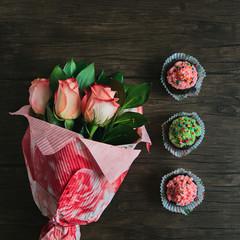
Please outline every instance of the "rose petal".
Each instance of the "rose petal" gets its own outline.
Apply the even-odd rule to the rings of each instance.
[[[78,83],[76,79],[74,78],[68,78],[70,79],[66,79],[64,82],[68,84],[69,87],[77,93],[78,85]]]
[[[94,120],[96,124],[102,125],[103,124],[109,119],[113,117],[114,114],[119,106],[120,105],[115,102],[119,99],[118,98],[114,98],[114,96],[116,92],[115,91],[111,91],[111,88],[107,86],[96,84],[93,86],[91,86],[89,90],[85,91],[86,93],[87,94],[83,97],[82,104],[82,111],[84,115],[84,118],[86,122],[91,122]]]
[[[84,118],[86,122],[92,122],[94,119],[94,113],[92,109],[92,108],[94,104],[93,98],[90,102],[88,102],[86,109],[84,113]]]
[[[37,79],[33,81],[31,86],[29,89],[30,96],[29,98],[29,102],[31,106],[36,114],[40,114],[44,115],[45,113],[47,103],[51,95],[51,90],[49,86],[49,82],[45,79],[41,80]]]
[[[89,99],[91,95],[91,91],[89,87],[88,89],[86,89],[84,90],[86,94],[82,99],[81,105],[82,113],[83,114],[84,114],[86,109],[87,103],[88,101],[89,103]]]
[[[126,112],[133,112],[143,114],[143,108],[141,105],[140,107],[134,108],[130,108],[122,110],[119,112],[119,115],[121,115]]]
[[[64,84],[63,86],[63,90],[66,96],[67,102],[66,106],[64,110],[60,115],[61,118],[67,119],[71,118],[73,114],[77,111],[78,111],[80,98],[78,94],[73,91],[72,90],[67,84]]]
[[[76,118],[80,115],[81,111],[81,103],[80,94],[77,81],[75,78],[69,78],[71,79],[63,80],[65,81],[59,80],[59,86],[57,91],[55,95],[55,106],[56,114],[60,117],[64,119],[74,119]]]
[[[55,95],[55,111],[58,116],[60,116],[61,113],[65,110],[67,103],[67,98],[63,89],[63,86],[59,80],[59,86]]]
[[[113,98],[116,92],[117,91],[111,91],[111,88],[102,86],[103,85],[96,84],[92,87],[91,88],[92,92],[96,98],[104,100],[108,100]]]
[[[68,82],[62,81],[58,81],[60,82],[60,86],[63,88],[60,88],[64,96],[65,94],[66,98],[66,105],[63,111],[59,113],[59,116],[65,119],[69,119],[80,115],[80,98],[79,94],[78,94],[69,87]],[[57,101],[58,103],[58,99],[57,97]],[[60,94],[59,95],[61,98]],[[65,102],[64,103],[65,105]],[[60,108],[60,105],[59,106]]]
[[[104,101],[97,99],[92,99],[92,105],[93,103],[92,110],[94,113],[94,121],[98,124],[100,125],[105,123],[107,120],[112,118],[117,110],[119,106],[120,105],[116,104],[115,100],[113,99],[110,101]]]

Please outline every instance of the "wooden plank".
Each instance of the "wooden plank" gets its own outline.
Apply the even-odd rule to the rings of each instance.
[[[145,82],[153,82],[153,87],[149,101],[143,109],[151,123],[147,128],[153,143],[150,154],[145,149],[144,143],[138,146],[143,150],[132,166],[127,176],[112,202],[98,221],[87,226],[81,226],[82,238],[87,240],[136,239],[224,239],[238,240],[240,236],[240,189],[239,185],[240,177],[240,126],[239,122],[240,106],[239,64],[240,60],[240,2],[235,0],[169,1],[158,0],[120,1],[59,1],[2,0],[0,10],[0,93],[1,107],[0,130],[1,134],[0,147],[0,229],[1,239],[7,240],[18,239],[37,239],[43,225],[47,219],[41,215],[32,198],[21,147],[21,140],[27,127],[27,120],[22,117],[9,116],[8,112],[15,111],[28,102],[28,89],[32,80],[38,77],[47,77],[55,65],[64,63],[72,57],[89,63],[95,62],[97,75],[103,68],[108,75],[119,71],[125,73],[127,83],[134,84]],[[190,170],[202,178],[206,188],[206,199],[189,217],[168,212],[162,207],[159,192],[159,185],[163,175],[179,167]],[[176,52],[184,52],[197,57],[208,73],[199,96],[186,99],[178,102],[168,95],[160,82],[161,67],[166,58]],[[200,146],[188,156],[178,159],[164,149],[161,137],[161,124],[173,114],[180,111],[197,112],[206,125],[206,135]]]

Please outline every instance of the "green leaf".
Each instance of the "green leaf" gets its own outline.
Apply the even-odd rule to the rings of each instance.
[[[119,73],[115,74],[112,78],[113,79],[115,79],[122,83],[123,83],[124,75],[123,73]]]
[[[111,82],[111,79],[107,76],[105,75],[103,69],[102,71],[98,78],[96,82],[98,84],[103,84],[109,86]]]
[[[185,211],[186,215],[190,215],[191,213],[192,212],[188,209],[183,210]]]
[[[123,124],[128,126],[132,128],[137,128],[142,126],[149,122],[148,121],[142,114],[133,112],[126,112],[121,115],[120,115],[115,123],[118,124]]]
[[[94,63],[91,64],[84,69],[78,74],[76,78],[78,82],[80,90],[81,90],[81,92],[92,84],[95,80],[95,72]]]
[[[86,138],[88,138],[88,133],[85,126],[83,124],[80,129],[79,133]]]
[[[128,84],[124,84],[124,88],[125,92],[127,91],[129,87],[130,87],[132,86]]]
[[[46,109],[47,115],[46,113],[47,117],[47,121],[52,124],[62,127],[63,126],[62,122],[55,118],[55,117],[49,105],[48,104]]]
[[[141,106],[146,102],[149,96],[151,88],[151,84],[147,83],[144,83],[139,85],[133,86],[128,88],[126,94],[126,99],[123,105],[122,109],[131,108],[133,108]]]
[[[111,84],[111,86],[110,84],[112,90],[115,91],[117,91],[117,96],[115,96],[119,98],[118,102],[120,105],[121,107],[125,101],[126,97],[126,93],[125,93],[123,84],[117,80],[116,79],[112,79]]]
[[[53,108],[52,112],[54,116],[57,120],[62,121],[62,122],[66,120],[64,119],[63,119],[57,116],[54,108]]]
[[[106,135],[104,140],[102,141],[105,143],[111,144],[114,145],[118,145],[129,144],[133,143],[139,139],[140,137],[135,130],[128,126],[124,125],[118,125],[110,130]]]
[[[44,115],[42,120],[46,122],[47,122],[47,119],[46,114]]]
[[[66,65],[65,65],[63,70],[64,72],[68,77],[68,78],[72,78],[75,74],[77,67],[76,69],[76,65],[73,59],[73,57],[71,60],[66,63]]]
[[[85,125],[85,129],[87,132],[90,137],[90,130],[89,130],[91,126],[90,123],[86,122],[83,124]]]
[[[67,76],[62,69],[61,69],[59,65],[57,65],[54,69],[50,76],[49,80],[49,84],[51,89],[53,93],[54,94],[57,89],[59,84],[58,80],[66,80],[68,77]]]
[[[84,62],[76,62],[76,73],[74,74],[78,75],[81,71],[87,67],[87,64]]]
[[[73,129],[74,125],[74,120],[72,119],[67,119],[64,121],[64,125],[66,129],[71,130]]]
[[[89,139],[92,139],[95,132],[98,128],[100,126],[96,125],[92,125],[91,127]]]

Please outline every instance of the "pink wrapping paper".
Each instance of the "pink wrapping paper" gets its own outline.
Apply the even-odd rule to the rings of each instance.
[[[29,106],[24,106],[13,115],[23,115],[28,119],[29,125],[22,142],[22,146],[29,179],[34,200],[43,215],[51,219],[42,229],[39,240],[79,240],[81,235],[79,225],[84,225],[98,220],[104,210],[108,205],[121,184],[129,168],[134,160],[139,154],[141,150],[134,150],[135,144],[124,146],[114,146],[86,139],[79,134],[32,117],[29,114]],[[141,141],[147,142],[148,150],[151,142],[144,126],[140,130]]]

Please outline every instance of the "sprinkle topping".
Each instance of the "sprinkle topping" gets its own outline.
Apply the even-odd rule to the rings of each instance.
[[[192,87],[195,85],[198,78],[198,74],[196,69],[194,65],[186,61],[179,61],[174,64],[174,65],[168,72],[167,76],[167,80],[171,86],[172,85],[174,88],[179,89],[187,89]]]
[[[169,201],[172,201],[176,203],[176,205],[183,206],[187,205],[194,201],[198,201],[196,197],[197,197],[197,187],[192,178],[188,176],[182,175],[178,175],[178,176],[169,181],[167,185],[166,184],[167,190],[167,197]]]
[[[196,120],[192,118],[186,117],[181,117],[174,120],[173,121],[169,129],[169,138],[173,145],[179,148],[181,148],[185,146],[190,146],[194,144],[197,136],[198,138],[201,134],[201,127],[197,125]]]

